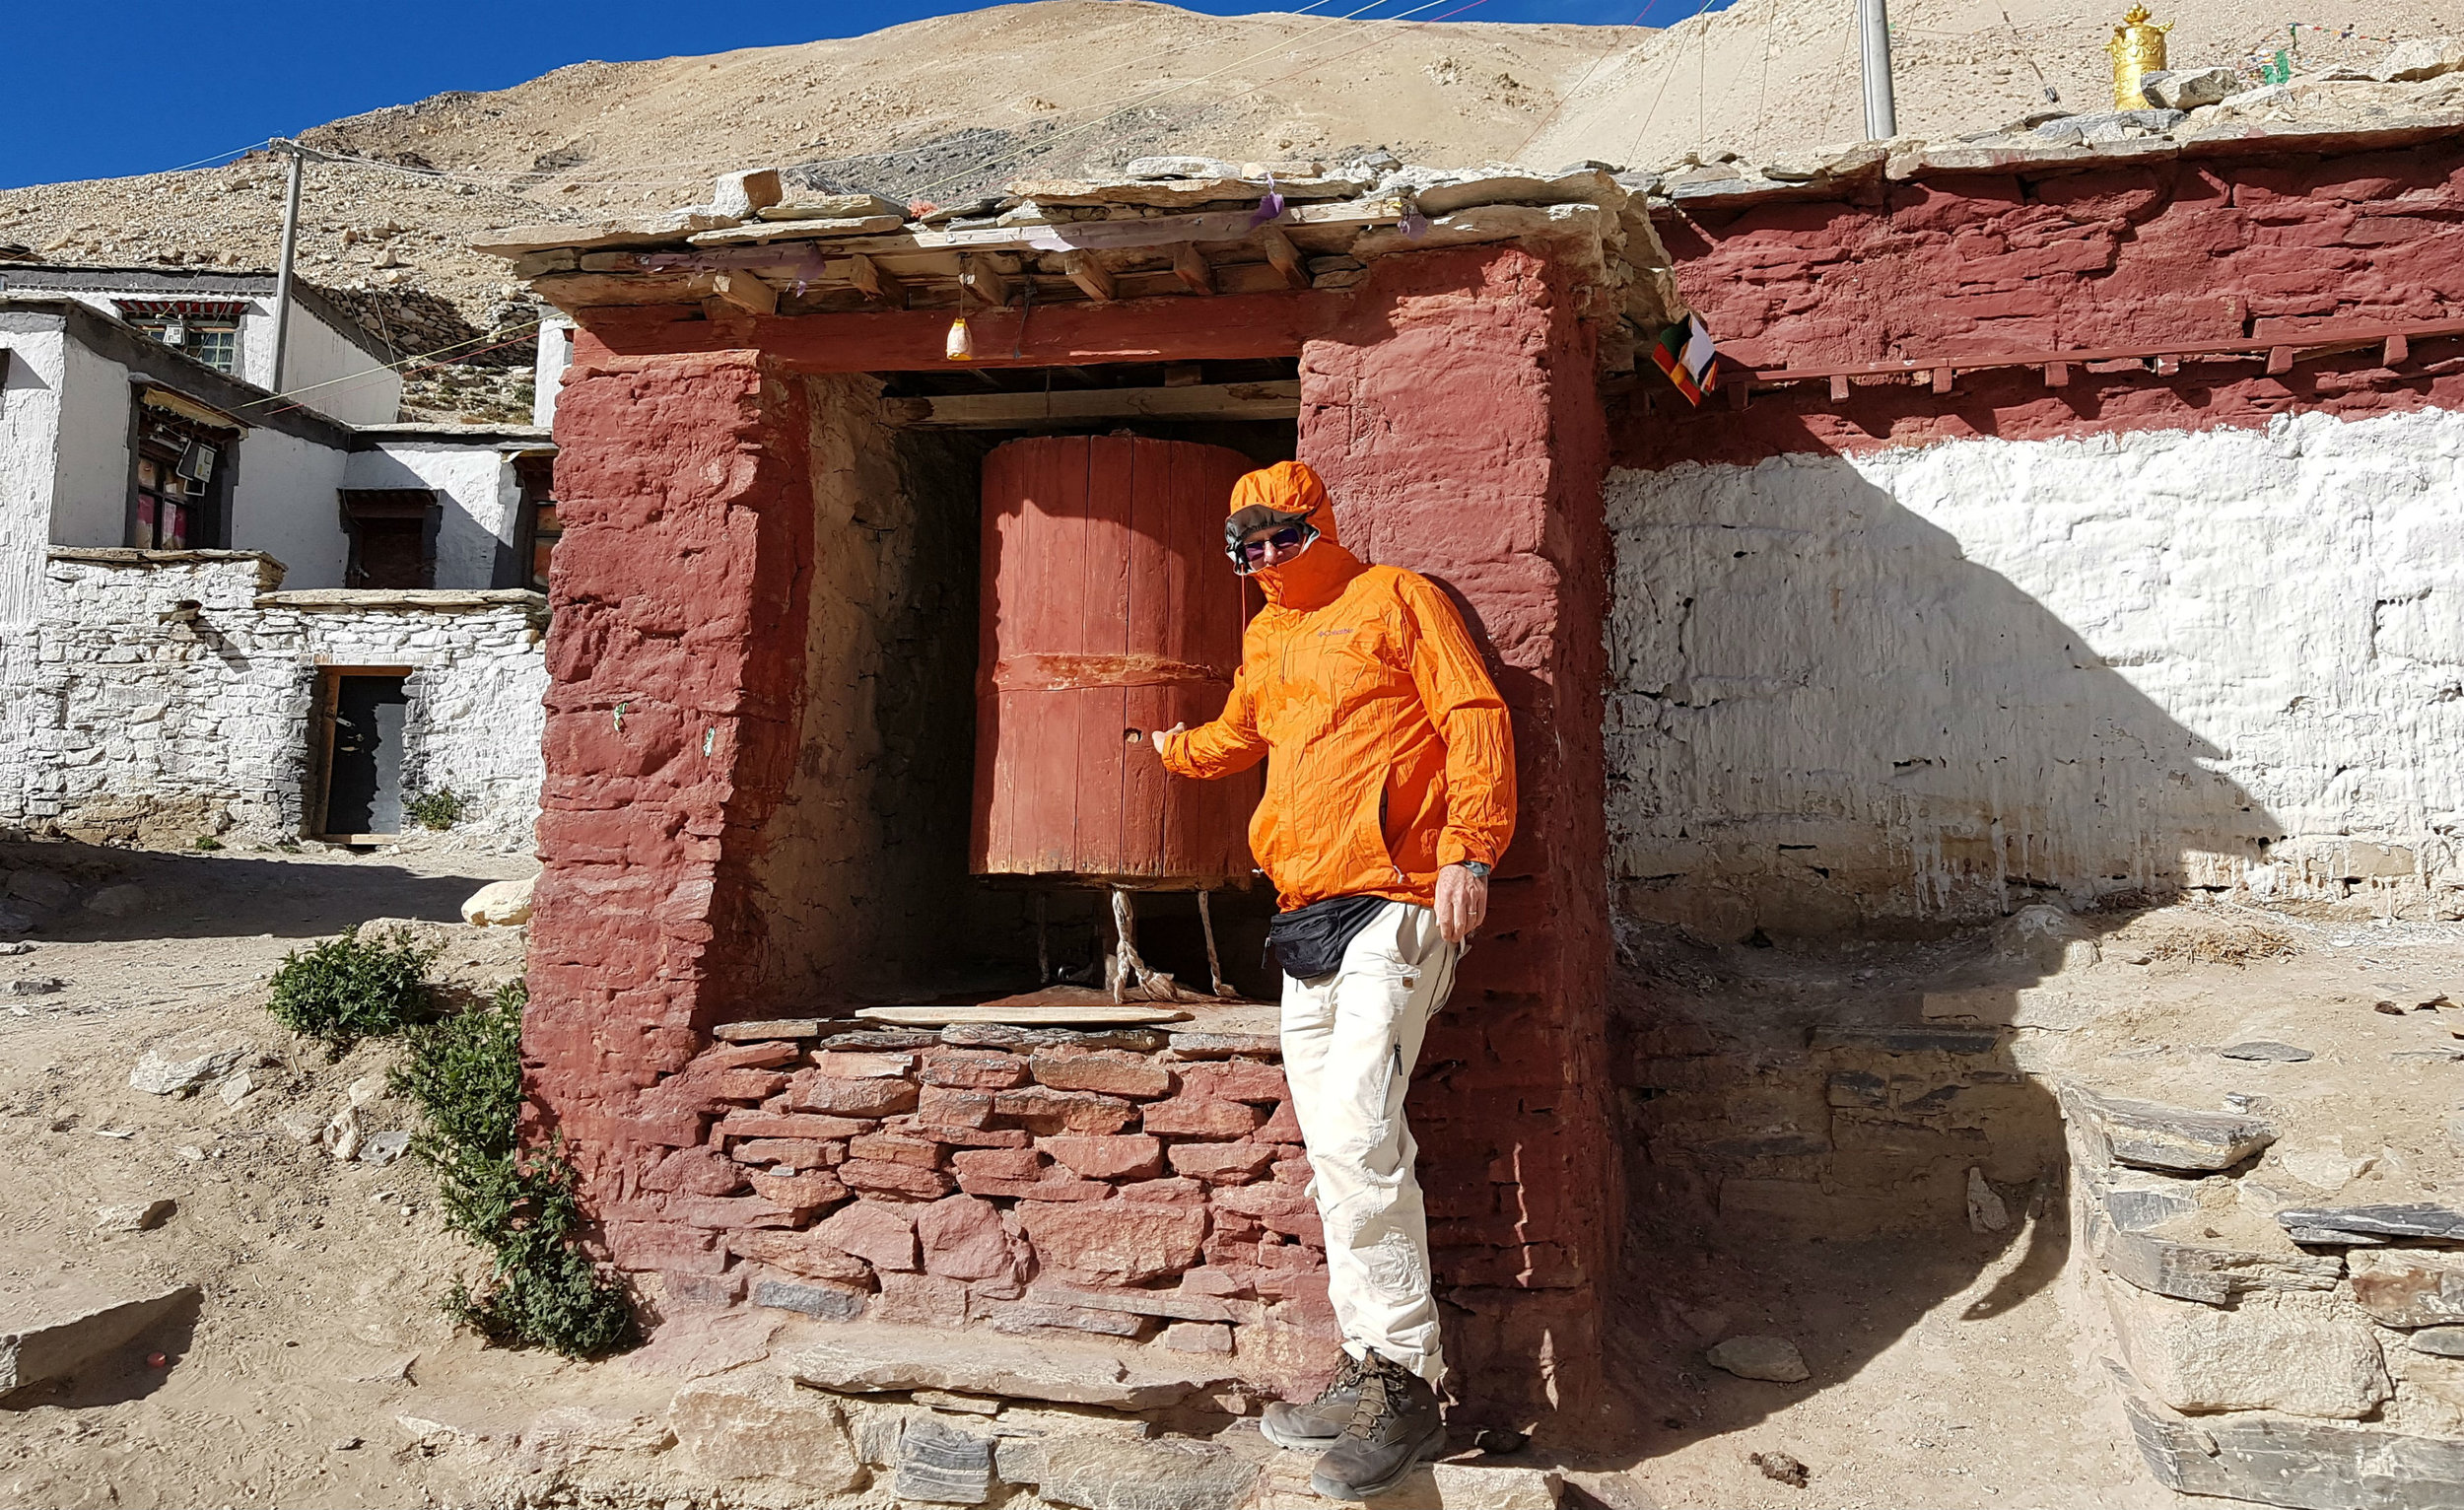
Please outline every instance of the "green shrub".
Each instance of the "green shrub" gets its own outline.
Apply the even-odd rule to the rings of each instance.
[[[389,1091],[418,1103],[427,1120],[411,1150],[438,1173],[442,1208],[451,1228],[492,1249],[495,1267],[485,1290],[475,1294],[458,1281],[445,1303],[449,1312],[496,1341],[546,1346],[572,1357],[602,1353],[634,1340],[635,1323],[619,1283],[593,1264],[578,1241],[582,1219],[576,1195],[576,1174],[558,1142],[523,1151],[517,1128],[522,1101],[519,1035],[526,991],[517,981],[501,989],[489,1005],[422,1027],[411,1035],[408,1055],[389,1076]]]
[[[196,837],[193,843],[193,849],[202,852],[212,852],[221,850],[226,847],[216,838],[210,835]]]
[[[405,811],[415,821],[432,830],[447,830],[468,813],[471,805],[468,799],[449,789],[442,789],[410,798],[405,805]]]
[[[396,1034],[432,1015],[434,1003],[426,970],[440,949],[419,947],[407,929],[395,929],[387,936],[363,939],[356,926],[340,937],[319,942],[305,952],[291,951],[273,977],[269,1012],[288,1029],[325,1044],[330,1059],[338,1059],[363,1038]]]

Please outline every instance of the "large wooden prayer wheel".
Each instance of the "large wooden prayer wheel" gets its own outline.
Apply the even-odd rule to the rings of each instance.
[[[1148,732],[1185,721],[1194,727],[1220,715],[1239,662],[1248,589],[1223,554],[1222,529],[1233,482],[1254,463],[1224,447],[1115,435],[1030,438],[1004,444],[986,456],[982,474],[983,571],[972,865],[975,872],[1167,890],[1247,885],[1255,872],[1245,829],[1264,788],[1264,765],[1222,782],[1199,782],[1167,776],[1148,742]]]

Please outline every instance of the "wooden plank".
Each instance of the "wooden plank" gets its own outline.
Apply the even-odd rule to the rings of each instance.
[[[1133,1003],[1118,1003],[1091,1000],[1085,1005],[1038,1005],[1004,1006],[993,1003],[971,1005],[871,1007],[859,1009],[855,1015],[862,1020],[902,1026],[927,1027],[966,1024],[1040,1026],[1162,1024],[1190,1020],[1194,1014],[1186,1010]]]
[[[1254,464],[1246,457],[1223,448],[1209,447],[1177,456],[1173,484],[1176,502],[1171,651],[1180,659],[1235,671],[1240,661],[1248,583],[1235,572],[1223,551],[1223,524],[1234,483]],[[1172,874],[1229,881],[1245,880],[1252,866],[1246,838],[1248,821],[1263,789],[1264,767],[1211,783],[1173,779],[1167,789],[1167,859]],[[1220,716],[1230,687],[1225,684],[1176,686],[1159,726],[1183,721],[1195,728]]]
[[[1062,265],[1067,278],[1091,300],[1108,302],[1116,297],[1113,275],[1085,251],[1071,251],[1063,254]]]
[[[1209,264],[1195,242],[1181,241],[1173,246],[1173,273],[1192,293],[1212,296],[1216,292]]]
[[[1310,287],[1310,275],[1302,264],[1301,255],[1287,234],[1270,224],[1257,232],[1257,239],[1265,249],[1267,260],[1289,287],[1300,289]]]
[[[871,301],[902,308],[906,305],[906,287],[898,277],[883,270],[869,257],[857,255],[847,259],[850,281]]]
[[[1194,305],[1184,299],[1168,305],[1135,300],[1039,307],[1015,358],[1007,344],[985,343],[977,362],[983,367],[1081,365],[1090,363],[1239,359],[1298,355],[1305,341],[1339,324],[1352,304],[1347,292],[1314,290],[1222,296]],[[754,342],[772,359],[802,372],[947,371],[943,347],[949,316],[927,310],[772,316],[753,321]],[[592,309],[578,340],[577,361],[730,349],[721,333],[697,320],[680,318],[680,307],[672,305]]]
[[[1143,439],[1130,442],[1132,472],[1128,524],[1124,654],[1168,661],[1179,639],[1174,632],[1174,535],[1182,510],[1175,490],[1176,464],[1192,445]],[[1173,873],[1166,850],[1166,777],[1147,740],[1147,731],[1169,725],[1170,688],[1160,685],[1124,687],[1122,728],[1114,743],[1121,770],[1121,849],[1127,871],[1153,876]]]
[[[1300,409],[1300,383],[1292,379],[1181,387],[1068,389],[890,398],[882,401],[881,416],[885,424],[906,428],[950,429],[996,429],[1048,423],[1122,418],[1262,420],[1295,419]]]
[[[1090,438],[1085,528],[1074,543],[1086,562],[1077,650],[1085,655],[1125,656],[1129,652],[1139,441],[1127,435]],[[1074,870],[1088,874],[1138,874],[1152,858],[1130,853],[1125,845],[1127,690],[1119,687],[1087,688],[1072,695],[1077,705],[1079,771]]]
[[[1009,280],[1002,270],[987,258],[971,256],[962,259],[959,281],[962,288],[986,306],[994,308],[1005,307],[1010,301],[1011,293]]]
[[[714,280],[714,296],[729,307],[753,315],[768,315],[777,313],[778,291],[756,275],[746,271],[736,270],[718,273]]]
[[[1007,724],[1008,702],[995,687],[993,674],[1006,612],[1002,586],[1013,567],[1007,554],[1020,549],[1018,512],[1011,504],[1026,494],[1019,472],[1026,452],[1007,446],[994,448],[984,457],[979,471],[979,649],[976,708],[975,779],[970,833],[970,868],[978,875],[1002,871],[1017,848],[1012,810],[1015,799],[1014,742]]]
[[[1002,654],[1033,651],[1073,654],[1082,651],[1085,601],[1091,571],[1086,524],[1089,508],[1089,437],[1059,437],[1012,444],[1036,448],[1036,487],[1022,511],[1030,547],[1022,556],[1030,576],[1005,580],[1004,591],[1033,605],[1020,619],[1020,635],[1002,634]],[[1075,871],[1076,823],[1084,766],[1076,692],[1048,691],[1013,694],[1025,714],[1012,735],[1024,742],[1016,802],[1022,853],[1032,857],[1032,869],[1040,874]]]

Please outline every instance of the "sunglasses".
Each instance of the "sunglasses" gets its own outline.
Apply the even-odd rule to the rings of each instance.
[[[1287,526],[1261,537],[1244,541],[1240,546],[1241,554],[1251,562],[1264,561],[1269,546],[1279,551],[1292,550],[1302,544],[1305,536],[1301,526]]]

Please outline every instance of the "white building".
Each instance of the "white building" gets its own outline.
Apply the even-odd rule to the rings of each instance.
[[[450,791],[470,805],[466,820],[510,844],[525,843],[536,797],[546,552],[555,540],[549,443],[543,428],[398,424],[400,381],[385,346],[312,292],[300,291],[291,325],[290,396],[271,391],[270,275],[0,266],[0,829],[176,843],[184,833],[368,839],[402,833],[411,798]]]

